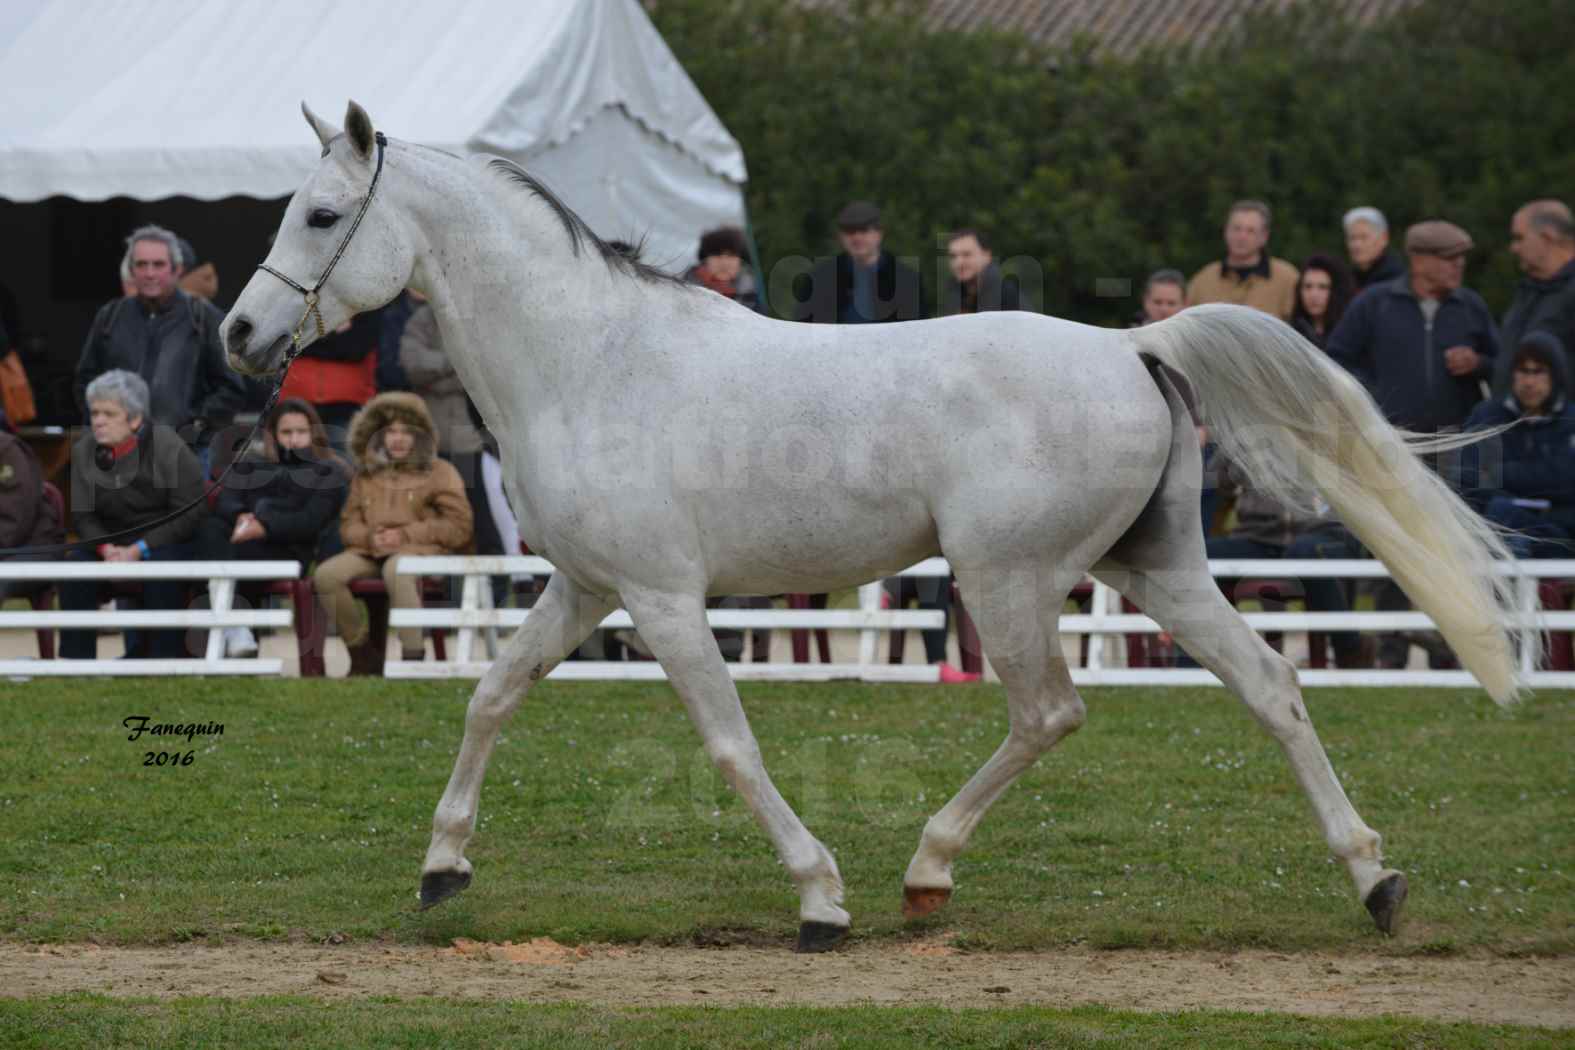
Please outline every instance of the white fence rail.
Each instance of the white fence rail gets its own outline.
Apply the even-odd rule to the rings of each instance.
[[[388,662],[385,675],[406,678],[480,677],[496,652],[498,630],[523,624],[529,609],[493,609],[486,576],[517,574],[545,575],[554,571],[550,562],[538,557],[410,557],[400,562],[403,574],[465,577],[460,609],[396,609],[391,612],[391,627],[446,627],[459,629],[456,659],[451,662]],[[870,681],[937,681],[935,666],[881,663],[878,658],[878,637],[885,631],[940,626],[940,613],[881,611],[879,583],[861,586],[858,610],[707,610],[711,625],[719,628],[860,630],[858,658],[854,663],[731,663],[728,670],[738,679],[811,680],[854,678]],[[1159,633],[1163,629],[1145,615],[1122,613],[1119,592],[1095,581],[1088,613],[1064,614],[1059,621],[1063,636],[1090,636],[1088,665],[1072,669],[1078,685],[1218,685],[1210,671],[1186,668],[1133,668],[1120,666],[1120,636]],[[1258,631],[1432,630],[1433,622],[1420,612],[1247,612],[1247,623]],[[1388,579],[1387,569],[1375,560],[1211,560],[1210,571],[1218,579]],[[1500,573],[1514,578],[1524,617],[1539,630],[1575,631],[1575,612],[1536,611],[1538,580],[1575,578],[1575,560],[1542,560],[1502,563]],[[1303,685],[1471,687],[1475,681],[1464,671],[1304,669],[1299,673]],[[664,674],[653,662],[570,662],[559,665],[550,676],[562,679],[662,679]],[[1575,688],[1575,673],[1532,670],[1535,653],[1522,653],[1522,667],[1533,687]],[[946,560],[932,557],[904,571],[900,575],[941,576],[951,572]],[[621,610],[603,620],[603,628],[627,628],[633,624]]]
[[[209,630],[204,656],[179,660],[0,660],[0,676],[153,675],[275,675],[283,672],[281,659],[224,659],[221,627],[286,628],[293,624],[292,609],[235,610],[233,603],[237,581],[296,579],[301,568],[297,562],[0,563],[0,579],[27,581],[188,579],[209,581],[210,608],[161,611],[0,611],[0,630],[180,628]],[[881,610],[878,582],[859,588],[859,608],[826,610],[712,609],[707,615],[714,628],[858,631],[857,658],[843,663],[731,663],[729,671],[739,679],[936,682],[939,674],[932,664],[886,664],[878,641],[884,632],[941,627],[940,612]],[[530,616],[529,609],[493,609],[489,575],[550,575],[553,565],[537,557],[410,557],[400,563],[405,574],[463,577],[460,608],[394,609],[390,627],[429,627],[457,632],[451,662],[388,661],[385,674],[403,678],[478,678],[496,655],[500,631],[515,628]],[[1122,667],[1122,636],[1158,633],[1162,629],[1145,615],[1122,612],[1119,593],[1096,581],[1087,613],[1064,614],[1059,621],[1064,637],[1088,636],[1088,663],[1071,671],[1077,685],[1217,685],[1214,675],[1201,669]],[[1247,612],[1247,623],[1259,631],[1430,630],[1432,621],[1418,612]],[[1376,561],[1221,560],[1209,563],[1215,577],[1244,579],[1387,578],[1386,569]],[[1575,631],[1575,612],[1535,610],[1539,579],[1575,579],[1575,559],[1502,563],[1499,571],[1514,578],[1524,617],[1540,631]],[[1302,670],[1303,685],[1411,685],[1470,687],[1474,681],[1463,671]],[[559,679],[662,679],[663,671],[655,662],[572,661],[560,665],[552,674]],[[1534,653],[1521,654],[1529,683],[1536,687],[1575,688],[1575,673],[1531,670]],[[951,572],[945,559],[931,558],[903,571],[902,575],[935,577]],[[633,627],[627,613],[618,610],[601,624],[614,630]]]
[[[237,581],[296,579],[302,568],[296,561],[251,561],[195,562],[0,562],[0,579],[19,581],[97,580],[102,582],[164,580],[208,581],[209,609],[125,611],[0,611],[0,629],[147,629],[170,628],[203,629],[210,631],[202,658],[129,660],[0,660],[0,676],[279,675],[284,665],[280,659],[225,659],[223,652],[222,628],[240,626],[259,628],[292,626],[292,609],[235,609],[233,605]]]

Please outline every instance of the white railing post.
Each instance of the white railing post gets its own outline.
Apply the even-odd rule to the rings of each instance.
[[[1106,633],[1108,618],[1111,612],[1111,602],[1115,595],[1115,591],[1102,582],[1095,580],[1090,602],[1090,612],[1088,632],[1090,639],[1088,665],[1088,670],[1099,670],[1106,667],[1109,654],[1107,647],[1111,636]]]
[[[1515,577],[1515,586],[1517,601],[1517,607],[1521,615],[1529,619],[1534,618],[1537,610],[1538,592],[1538,580],[1523,571],[1518,571]],[[1540,630],[1535,634],[1533,644],[1523,645],[1519,655],[1521,673],[1528,676],[1537,670],[1538,658],[1541,653],[1541,642],[1542,634]],[[1517,563],[1517,569],[1525,568]]]
[[[499,644],[498,628],[495,621],[490,621],[484,630],[482,636],[489,661],[497,659]],[[491,578],[484,575],[481,579],[480,596],[481,608],[488,612],[495,611]],[[504,577],[509,580],[512,587],[512,577]]]
[[[473,573],[466,573],[462,579],[461,600],[460,607],[462,611],[469,612],[478,611],[481,607],[478,594],[478,583],[485,578]],[[456,658],[458,662],[463,664],[472,662],[476,629],[474,625],[468,621],[461,625],[457,633],[457,647]]]
[[[225,577],[209,579],[209,611],[216,614],[231,612],[236,585],[236,579]],[[204,659],[209,662],[214,662],[224,658],[224,628],[214,628],[207,632],[205,655]]]
[[[865,672],[879,659],[878,647],[879,630],[873,627],[860,632],[858,663]],[[871,613],[880,611],[880,598],[883,588],[882,582],[878,580],[861,586],[858,591],[860,609]]]

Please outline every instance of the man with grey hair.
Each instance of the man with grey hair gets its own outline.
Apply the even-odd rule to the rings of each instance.
[[[1387,218],[1374,206],[1360,206],[1347,211],[1342,220],[1348,255],[1358,290],[1402,276],[1406,270],[1398,258],[1389,248],[1390,239]]]
[[[1266,249],[1270,234],[1271,211],[1263,201],[1246,199],[1235,202],[1229,210],[1223,232],[1226,248],[1224,257],[1203,267],[1192,278],[1187,288],[1187,305],[1210,303],[1234,303],[1250,306],[1289,322],[1295,307],[1299,271],[1286,260],[1271,257]]]
[[[1568,353],[1575,352],[1575,220],[1568,205],[1557,199],[1538,199],[1523,205],[1512,218],[1510,248],[1524,274],[1501,324],[1501,335],[1504,347],[1518,347],[1525,335],[1544,330],[1558,337]],[[1501,401],[1509,395],[1513,378],[1511,355],[1505,354],[1496,364],[1493,379],[1494,398]]]
[[[211,303],[189,295],[177,286],[184,264],[178,237],[162,227],[145,225],[128,236],[123,268],[130,270],[133,293],[107,303],[98,311],[85,341],[75,374],[76,405],[85,417],[88,411],[86,393],[89,382],[104,373],[119,368],[141,375],[151,390],[150,421],[155,424],[175,428],[186,442],[205,450],[210,434],[230,421],[247,396],[242,378],[227,366],[219,333],[224,315]]]

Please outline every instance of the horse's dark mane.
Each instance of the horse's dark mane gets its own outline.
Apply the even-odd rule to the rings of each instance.
[[[685,287],[693,287],[683,278],[660,270],[644,262],[640,257],[643,240],[629,249],[605,241],[578,215],[541,182],[518,165],[504,158],[494,158],[488,162],[489,169],[502,173],[548,205],[562,224],[570,239],[573,252],[578,258],[584,245],[589,244],[598,253],[610,269],[646,282],[675,284]]]

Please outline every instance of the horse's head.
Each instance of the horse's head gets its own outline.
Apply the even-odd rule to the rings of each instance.
[[[247,285],[226,318],[221,331],[231,367],[244,374],[261,375],[279,371],[294,340],[301,349],[363,311],[384,305],[409,283],[415,255],[406,231],[383,188],[380,173],[386,144],[363,109],[352,101],[348,106],[343,133],[315,116],[303,103],[303,112],[324,148],[318,167],[291,199],[267,259]]]

